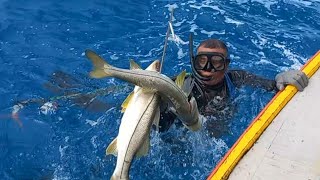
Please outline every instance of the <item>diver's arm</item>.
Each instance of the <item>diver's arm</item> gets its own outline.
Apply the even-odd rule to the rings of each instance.
[[[268,91],[278,91],[278,90],[276,86],[276,81],[274,80],[267,79],[246,71],[242,70],[230,70],[228,73],[231,80],[237,87],[242,87],[240,86],[246,85],[254,87],[262,88]]]
[[[202,125],[202,121],[200,118],[199,112],[196,100],[192,92],[194,85],[194,79],[190,76],[188,76],[185,80],[182,88],[188,97],[190,112],[189,112],[185,114],[180,114],[173,108],[175,107],[170,106],[168,100],[161,99],[160,112],[159,130],[160,132],[167,131],[174,122],[176,118],[180,119],[183,124],[190,130],[195,131],[200,130]]]
[[[168,130],[172,125],[177,116],[176,115],[176,114],[171,111],[168,107],[167,103],[162,100],[160,107],[160,113],[159,128],[159,132],[164,132],[168,131]]]
[[[240,70],[234,70],[229,72],[231,79],[234,83],[238,87],[242,85],[248,85],[265,89],[268,91],[274,91],[283,90],[286,85],[292,85],[296,87],[299,91],[303,91],[304,89],[308,84],[308,78],[305,73],[299,70],[290,70],[283,72],[279,73],[275,78],[275,80],[266,79],[246,71]]]
[[[175,118],[176,120],[176,116],[173,112],[169,111],[163,111],[165,112],[161,112],[160,115],[159,128],[159,132],[164,132],[168,131],[170,127],[171,127],[174,122]]]
[[[159,128],[159,132],[164,132],[168,131],[170,127],[171,127],[177,117],[177,115],[169,108],[169,104],[168,101],[161,98],[160,107],[160,113]],[[172,81],[176,81],[175,80],[177,76],[173,76],[175,77],[171,77]]]

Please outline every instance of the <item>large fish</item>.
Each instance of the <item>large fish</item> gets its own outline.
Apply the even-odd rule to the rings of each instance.
[[[156,91],[142,88],[137,86],[135,86],[134,90],[127,98],[122,105],[123,110],[124,114],[122,118],[117,138],[114,139],[108,147],[106,151],[107,154],[112,154],[117,156],[117,160],[116,167],[111,178],[112,180],[129,179],[129,172],[132,160],[135,156],[139,157],[147,154],[149,150],[150,144],[150,132],[152,123],[158,124],[160,116],[160,111],[159,106],[160,98]],[[159,72],[160,63],[159,61],[155,61],[145,70]],[[131,68],[138,68],[138,65],[131,61]]]
[[[130,69],[132,70],[117,68],[110,65],[98,55],[94,52],[90,50],[86,50],[85,55],[91,60],[93,64],[95,69],[90,73],[91,77],[98,78],[108,77],[109,76],[118,78],[136,85],[145,89],[156,90],[160,96],[170,100],[178,117],[183,123],[186,127],[194,131],[201,129],[201,122],[199,118],[199,114],[196,101],[193,96],[189,102],[186,91],[183,91],[183,83],[185,79],[185,72],[180,74],[176,80],[176,83],[166,76],[158,72],[152,71],[148,71],[140,69]]]

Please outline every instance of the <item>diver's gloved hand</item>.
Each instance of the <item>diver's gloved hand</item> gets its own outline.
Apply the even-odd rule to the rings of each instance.
[[[303,91],[304,89],[308,84],[309,79],[308,78],[305,73],[299,70],[291,70],[284,72],[280,73],[275,77],[276,85],[279,90],[283,90],[285,86],[290,84],[291,85],[295,86],[299,91]]]
[[[187,125],[185,123],[185,126],[189,129],[193,131],[197,131],[201,129],[202,125],[202,119],[200,115],[199,116],[198,106],[197,108],[197,103],[194,97],[191,97],[190,101],[189,102],[189,103],[191,107],[191,114],[193,118],[193,120],[196,122],[191,123],[193,124]]]

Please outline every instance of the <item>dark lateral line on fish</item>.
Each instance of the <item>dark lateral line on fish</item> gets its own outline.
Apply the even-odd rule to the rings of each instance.
[[[145,74],[137,72],[138,71],[133,72],[129,70],[121,70],[123,69],[112,67],[114,68],[110,68],[110,70],[118,71],[122,73],[137,75],[150,77],[157,78],[161,79],[168,83],[173,83],[164,78],[163,77],[159,78],[158,76],[154,76],[149,74]],[[176,86],[172,86],[176,89],[179,89],[177,90],[183,92],[182,89],[176,87]],[[159,74],[161,75],[160,72]]]
[[[146,109],[145,110],[140,118],[138,123],[134,130],[134,132],[135,132],[141,120],[141,117],[143,117],[143,116],[149,107],[151,103],[154,99],[156,95],[155,92],[154,94],[149,104],[148,104]],[[128,152],[128,151],[127,149],[124,157],[124,161],[126,161],[125,158]],[[129,146],[133,137],[132,135],[129,142]],[[122,165],[121,171],[121,175],[120,176],[122,175],[123,167]],[[137,153],[136,151],[135,153]]]

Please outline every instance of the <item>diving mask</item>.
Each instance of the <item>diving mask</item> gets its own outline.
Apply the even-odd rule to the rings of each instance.
[[[214,52],[201,52],[195,56],[194,57],[193,46],[193,33],[190,33],[189,40],[189,51],[191,66],[193,74],[196,79],[200,81],[208,81],[212,80],[213,77],[205,77],[201,75],[198,71],[201,70],[212,72],[221,71],[225,70],[227,65],[230,61],[230,59],[226,58],[222,53]]]
[[[225,69],[227,60],[223,54],[222,53],[214,52],[199,52],[195,57],[193,61],[194,65],[194,68],[197,70],[202,70],[212,72],[218,71],[222,71]]]

